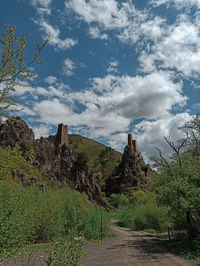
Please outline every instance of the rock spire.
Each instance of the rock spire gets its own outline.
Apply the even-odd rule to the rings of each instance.
[[[66,126],[61,123],[61,124],[58,125],[58,128],[56,136],[56,145],[64,146],[63,145],[65,144],[68,148],[68,135],[67,126]]]
[[[147,189],[149,182],[149,180],[153,178],[153,172],[150,167],[150,165],[146,165],[143,160],[141,152],[138,151],[137,145],[137,141],[133,139],[132,135],[128,133],[128,143],[124,150],[123,156],[121,161],[113,176],[107,179],[106,188],[106,194],[109,195],[113,193],[122,193],[131,196],[133,192],[139,189]]]

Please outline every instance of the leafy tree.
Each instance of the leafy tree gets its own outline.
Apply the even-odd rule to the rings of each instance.
[[[159,170],[159,173],[156,177],[153,185],[158,195],[158,199],[160,203],[168,208],[168,214],[171,219],[174,229],[186,230],[189,238],[194,238],[200,235],[200,230],[199,226],[200,222],[200,168],[199,145],[196,141],[199,128],[199,117],[195,117],[190,122],[185,124],[182,128],[186,133],[186,138],[180,141],[176,144],[168,138],[164,138],[173,151],[170,157],[167,159],[163,156],[161,150],[158,149],[160,157],[155,160],[156,166]],[[185,150],[185,145],[189,145],[190,149]],[[193,132],[195,132],[195,138],[193,138]],[[192,144],[193,149],[190,148]],[[193,144],[195,139],[195,145]]]
[[[30,87],[32,85],[26,79],[34,76],[29,67],[34,63],[43,64],[43,62],[38,61],[39,56],[42,51],[48,42],[49,38],[40,46],[36,39],[36,50],[31,60],[25,56],[25,50],[27,46],[27,42],[26,38],[22,33],[22,36],[16,36],[16,26],[6,25],[4,31],[0,31],[0,49],[1,53],[0,66],[0,117],[10,117],[10,112],[17,110],[17,100],[12,96],[12,92],[14,92],[17,85]]]

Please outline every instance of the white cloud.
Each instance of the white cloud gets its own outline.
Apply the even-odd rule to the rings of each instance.
[[[57,79],[55,76],[49,76],[47,77],[43,80],[47,83],[52,85],[52,84],[56,83]]]
[[[127,134],[125,133],[118,133],[111,135],[109,138],[109,146],[110,146],[116,150],[121,151],[123,151],[125,146],[127,145]]]
[[[82,0],[68,0],[70,1],[66,1],[66,8],[70,8],[74,10],[78,15],[88,23],[96,22],[102,24],[104,27],[108,29],[113,28],[121,28],[127,25],[127,18],[125,8],[126,8],[128,4],[123,4],[122,8],[119,8],[118,5],[117,1],[113,0],[100,0],[102,1],[96,0],[88,0],[90,1]]]
[[[46,8],[48,8],[52,1],[53,0],[31,0],[33,5],[36,6],[40,6]]]
[[[117,37],[123,41],[130,40],[134,42],[137,40],[142,33],[139,26],[143,23],[148,19],[148,15],[146,13],[136,9],[134,5],[131,1],[124,2],[120,4],[117,0],[101,0],[103,1],[96,0],[67,0],[65,3],[67,9],[72,9],[79,17],[81,19],[90,25],[91,25],[89,29],[90,35],[94,38],[107,39],[108,35],[102,31],[116,30]],[[93,26],[94,22],[96,26]]]
[[[106,114],[114,112],[117,112],[120,116],[128,118],[146,118],[153,119],[161,117],[167,115],[172,109],[174,105],[179,104],[177,105],[182,106],[186,103],[187,97],[181,96],[181,91],[182,83],[174,83],[171,79],[170,73],[156,72],[149,75],[143,77],[141,76],[131,77],[133,76],[118,76],[108,75],[104,78],[93,78],[93,90],[97,92],[102,95],[97,98],[97,102],[102,108],[102,113]]]
[[[163,69],[174,69],[179,72],[185,77],[193,77],[199,75],[200,71],[200,47],[199,36],[200,32],[198,19],[194,22],[191,21],[190,18],[184,15],[181,15],[174,25],[165,26],[165,30],[158,41],[153,44],[150,51],[145,51],[141,54],[139,58],[141,65],[141,70],[149,72],[154,71],[159,68]]]
[[[71,116],[72,114],[71,110],[70,110],[63,104],[57,99],[55,98],[56,99],[48,100],[44,100],[40,102],[35,102],[33,108],[34,112],[37,114],[38,118],[39,121],[50,125],[56,125],[67,120],[67,118]]]
[[[50,127],[45,124],[42,124],[37,127],[32,127],[32,128],[34,132],[35,138],[37,139],[41,137],[45,137],[49,136],[49,133],[51,129],[51,127]]]
[[[197,103],[192,106],[197,110],[200,110],[200,103]]]
[[[154,147],[156,147],[160,149],[165,156],[172,151],[168,144],[165,142],[164,137],[169,137],[175,142],[180,139],[184,137],[184,133],[180,130],[178,128],[183,125],[192,118],[188,113],[180,113],[182,114],[170,115],[169,116],[153,121],[143,121],[140,123],[136,125],[136,128],[134,132],[134,136],[137,140],[138,142],[139,150],[142,151],[144,157],[147,159],[152,156],[158,156],[158,153]]]
[[[65,50],[69,49],[74,46],[77,45],[78,41],[71,38],[61,39],[60,37],[60,33],[61,33],[58,27],[57,26],[53,27],[52,25],[48,24],[48,22],[43,19],[38,20],[34,20],[34,23],[38,25],[39,25],[39,29],[44,32],[43,39],[46,40],[50,34],[49,44],[55,47],[55,51],[61,50]]]
[[[47,96],[49,93],[48,89],[46,89],[42,87],[37,87],[36,90],[36,94],[39,95]]]
[[[64,64],[62,70],[63,70],[63,74],[67,75],[68,76],[72,76],[74,73],[75,68],[76,70],[76,66],[75,64],[71,59],[67,58],[64,60]]]
[[[108,39],[108,35],[104,33],[101,33],[100,29],[97,27],[90,27],[89,29],[89,33],[91,37],[96,39],[97,38],[103,40],[104,40]]]
[[[127,132],[132,121],[142,118],[149,119],[161,119],[169,117],[174,106],[183,106],[188,98],[182,95],[182,83],[174,83],[169,73],[160,72],[156,72],[145,76],[120,76],[108,75],[103,78],[95,78],[91,80],[91,86],[90,90],[75,92],[71,91],[66,94],[63,91],[50,86],[44,91],[41,87],[36,89],[44,95],[47,93],[48,100],[43,100],[34,104],[33,110],[39,118],[40,122],[51,125],[55,125],[61,122],[76,127],[85,127],[85,134],[93,138],[104,137],[110,139],[112,145],[114,145],[114,134],[119,133]],[[75,109],[81,104],[81,111]]]
[[[119,62],[117,60],[113,60],[109,62],[109,67],[107,68],[107,72],[111,73],[115,73],[118,72],[117,67],[119,66]]]
[[[16,85],[15,87],[15,91],[13,93],[14,96],[21,96],[27,93],[30,94],[32,94],[34,90],[34,88],[30,86],[26,85],[28,84],[24,82],[25,83],[20,83],[25,85],[20,86],[22,85]]]
[[[159,6],[165,4],[169,5],[170,4],[174,4],[174,6],[178,9],[185,8],[189,8],[194,6],[200,8],[200,0],[151,0],[151,4],[153,4],[153,6]]]
[[[102,39],[103,34],[108,34],[105,37],[109,36],[108,31],[112,30],[119,40],[126,43],[135,43],[139,44],[136,48],[140,53],[139,60],[141,64],[141,71],[153,72],[159,69],[176,70],[182,75],[187,78],[192,77],[197,77],[200,72],[200,44],[199,40],[200,30],[200,17],[197,12],[194,17],[179,14],[175,23],[173,24],[167,24],[167,19],[155,16],[148,10],[137,10],[133,3],[131,1],[125,2],[119,2],[115,0],[108,1],[104,0],[100,1],[96,0],[66,0],[66,7],[72,9],[78,16],[82,20],[89,24],[90,35],[94,38],[98,38]],[[152,4],[157,5],[173,3],[180,7],[200,6],[200,0],[175,0],[171,1],[160,0],[156,1],[151,1]]]
[[[17,109],[22,110],[18,113],[23,115],[34,116],[35,114],[35,112],[28,107],[26,106],[18,105],[19,108]]]
[[[51,9],[50,7],[52,0],[31,0],[31,4],[33,5],[37,12],[42,18],[44,14],[49,15],[51,14]]]

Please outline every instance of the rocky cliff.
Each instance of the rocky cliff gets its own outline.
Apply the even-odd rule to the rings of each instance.
[[[133,139],[131,133],[128,136],[128,143],[124,150],[121,162],[116,170],[112,176],[106,180],[106,194],[109,195],[113,193],[122,193],[127,195],[131,195],[134,191],[139,189],[143,190],[148,188],[149,181],[153,178],[153,171],[150,167],[150,165],[146,165],[143,160],[142,155],[138,150],[137,145],[137,141]]]
[[[68,145],[68,138],[67,127],[62,124],[59,125],[56,136],[34,140],[34,133],[22,119],[16,118],[15,120],[11,119],[7,120],[6,124],[0,124],[0,146],[4,147],[10,146],[13,148],[18,144],[21,148],[22,152],[25,153],[33,149],[34,153],[28,157],[29,162],[33,165],[38,167],[44,179],[52,183],[59,183],[63,186],[69,186],[81,192],[85,192],[90,200],[105,208],[110,208],[103,199],[98,185],[94,182],[93,173],[86,161],[71,150]]]

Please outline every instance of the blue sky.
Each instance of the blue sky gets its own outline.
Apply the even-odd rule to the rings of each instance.
[[[174,139],[182,138],[182,132],[177,128],[192,118],[200,110],[200,91],[199,87],[200,67],[200,0],[71,0],[7,0],[1,2],[0,17],[1,31],[4,24],[16,25],[19,33],[22,28],[28,39],[27,55],[31,57],[34,51],[34,36],[38,36],[41,43],[51,34],[50,42],[43,52],[40,59],[47,64],[41,66],[35,65],[31,67],[35,75],[33,88],[17,87],[14,95],[18,98],[20,106],[24,108],[23,113],[20,114],[33,129],[37,137],[54,134],[59,123],[68,124],[69,132],[87,136],[121,151],[127,141],[127,133],[132,133],[138,141],[139,147],[146,159],[155,153],[154,145],[168,151],[163,140],[163,136],[170,136]]]

